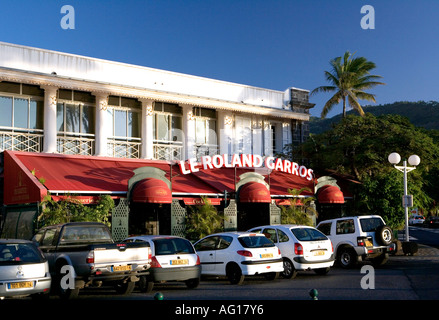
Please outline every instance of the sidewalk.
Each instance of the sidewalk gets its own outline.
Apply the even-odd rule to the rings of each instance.
[[[390,257],[405,258],[412,260],[419,259],[434,260],[438,260],[439,262],[439,249],[422,244],[418,244],[418,252],[411,256],[412,255],[405,255],[402,250],[402,247],[398,249],[396,254]]]

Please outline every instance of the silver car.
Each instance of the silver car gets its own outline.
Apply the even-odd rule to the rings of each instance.
[[[0,239],[0,298],[16,296],[31,296],[36,298],[47,297],[50,291],[51,279],[48,263],[42,254],[33,242],[25,240],[11,239]]]

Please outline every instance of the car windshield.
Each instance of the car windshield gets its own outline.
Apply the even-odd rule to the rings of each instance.
[[[361,228],[363,232],[373,232],[377,230],[380,227],[384,225],[384,222],[379,218],[360,218],[360,222]]]
[[[239,243],[245,248],[254,248],[271,247],[275,246],[273,242],[264,236],[243,236],[238,238]]]
[[[317,230],[312,228],[291,228],[291,231],[294,235],[299,241],[316,241],[327,240],[327,238],[324,234]]]
[[[15,243],[0,243],[0,265],[12,265],[17,264],[36,263],[40,263],[44,261],[44,259],[38,250],[35,246],[31,244]]]
[[[60,241],[60,245],[67,244],[75,244],[96,242],[111,243],[112,239],[107,229],[103,226],[65,226],[62,233],[62,237]]]
[[[155,255],[162,255],[183,254],[191,254],[195,253],[193,247],[189,241],[184,239],[178,238],[165,238],[153,240],[155,248]]]

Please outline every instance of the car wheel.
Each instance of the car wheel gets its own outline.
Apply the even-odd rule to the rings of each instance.
[[[325,275],[329,272],[330,268],[331,267],[325,267],[327,268],[322,268],[314,269],[314,272],[319,275]]]
[[[272,281],[273,280],[277,279],[279,276],[279,272],[271,272],[269,273],[265,273],[264,275],[265,279]]]
[[[297,271],[294,267],[293,263],[288,259],[284,258],[283,260],[283,264],[284,270],[282,273],[282,277],[287,279],[291,279],[296,277],[297,273]]]
[[[131,294],[135,286],[135,282],[129,281],[125,282],[120,282],[115,285],[115,289],[118,294],[127,295]]]
[[[376,231],[376,233],[377,241],[381,244],[385,246],[386,246],[390,245],[393,241],[393,233],[391,228],[385,225],[381,227]]]
[[[388,258],[388,254],[386,253],[383,254],[373,259],[372,260],[372,264],[374,267],[378,267],[383,265],[387,262]]]
[[[338,261],[341,267],[346,268],[352,268],[357,263],[358,259],[358,257],[355,251],[351,248],[342,248],[340,253],[338,257]]]
[[[190,279],[185,281],[185,283],[187,287],[187,288],[192,289],[197,288],[200,282],[200,278],[193,278],[195,279]]]
[[[143,293],[148,293],[152,291],[154,286],[154,282],[146,276],[141,276],[138,283],[139,290]]]
[[[68,264],[64,264],[62,265],[58,265],[55,281],[54,281],[57,287],[56,287],[59,297],[66,300],[71,299],[75,299],[78,297],[80,288],[75,286],[74,287],[73,289],[66,287],[66,282],[65,284],[62,277],[67,276],[63,273],[61,271],[65,265],[69,265]],[[69,281],[74,281],[74,279],[69,279]]]
[[[244,275],[242,275],[242,272],[239,266],[235,264],[232,264],[227,266],[226,275],[231,284],[235,284],[240,285],[243,283],[244,279]]]

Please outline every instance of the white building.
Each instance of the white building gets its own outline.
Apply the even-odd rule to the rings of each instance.
[[[164,160],[184,160],[204,155],[245,153],[266,156],[281,152],[286,144],[303,142],[308,133],[309,109],[315,105],[308,102],[308,91],[291,87],[283,91],[278,91],[111,61],[0,42],[0,152],[5,150]]]

